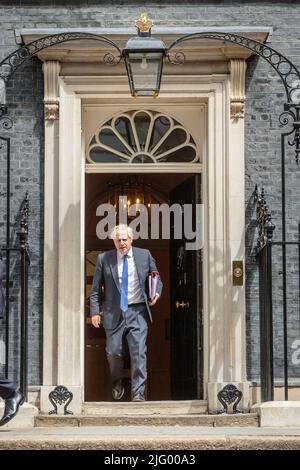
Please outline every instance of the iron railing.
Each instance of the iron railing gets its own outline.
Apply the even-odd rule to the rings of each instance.
[[[274,247],[279,247],[282,254],[282,330],[281,334],[283,338],[283,371],[284,399],[288,401],[289,393],[289,358],[288,341],[289,335],[288,324],[288,320],[289,301],[287,293],[287,276],[289,276],[289,283],[291,283],[291,272],[287,273],[287,256],[286,251],[288,246],[297,246],[298,256],[294,261],[297,266],[299,291],[298,292],[300,303],[300,223],[298,226],[298,241],[288,241],[285,239],[278,241],[273,241],[273,233],[275,229],[269,209],[266,203],[264,189],[259,193],[256,186],[255,193],[258,232],[257,247],[257,251],[256,255],[259,268],[259,301],[260,323],[260,346],[261,392],[261,401],[270,401],[274,400],[274,344],[273,346],[274,314],[273,310],[274,304],[274,296],[273,273],[272,264],[274,260]]]
[[[11,253],[16,252],[20,254],[20,260],[17,266],[19,272],[20,294],[20,337],[19,341],[20,347],[20,356],[19,360],[20,366],[19,379],[21,391],[25,397],[26,401],[28,397],[28,270],[30,262],[28,251],[28,228],[29,206],[29,199],[27,192],[20,208],[20,229],[17,233],[19,240],[19,246],[12,247],[8,245],[1,247],[1,251],[5,253],[6,257],[6,280],[5,284],[6,290],[6,307],[5,330],[5,374],[7,378],[9,374],[9,360],[10,356],[9,345],[10,327],[11,321],[10,317],[11,303],[10,293],[11,283]]]

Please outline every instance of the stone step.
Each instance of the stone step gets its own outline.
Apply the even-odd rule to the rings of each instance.
[[[207,414],[207,401],[203,400],[185,400],[183,401],[156,401],[134,402],[87,402],[83,405],[83,409],[82,413],[85,415],[102,415],[106,416],[111,415],[119,416],[138,415],[182,415]]]
[[[38,408],[31,404],[25,402],[24,404],[20,406],[17,416],[2,427],[1,430],[8,429],[16,428],[16,427],[20,429],[25,428],[32,428],[34,425],[34,420],[35,416],[37,416],[39,411]],[[0,416],[2,416],[4,411],[4,404],[2,401],[0,404]]]
[[[124,426],[197,426],[220,427],[259,427],[259,419],[257,413],[247,413],[245,414],[208,415],[206,414],[185,414],[181,415],[159,414],[158,415],[150,414],[113,415],[71,415],[67,416],[59,415],[54,416],[42,415],[35,416],[35,427],[69,427]]]
[[[126,455],[133,455],[132,450],[151,450],[162,451],[163,456],[169,453],[165,451],[174,450],[175,455],[181,450],[232,450],[300,450],[300,428],[226,427],[174,426],[136,426],[90,427],[47,427],[41,428],[37,427],[24,430],[12,429],[8,432],[0,432],[0,450],[71,450],[80,451],[84,450],[101,451],[101,454],[96,454],[100,465],[104,463],[117,465],[121,468],[140,468],[141,465],[133,465],[127,459],[123,461],[112,461],[114,450],[125,450],[130,451]],[[213,463],[211,452],[207,458],[202,452],[197,457],[195,465],[190,465],[190,468],[201,468],[208,462]],[[249,452],[246,456],[242,455],[239,464],[246,465],[249,460]],[[162,461],[151,465],[155,467],[165,468]],[[151,466],[148,452],[144,461]],[[236,464],[236,452],[231,460]],[[1,455],[1,462],[5,460],[5,455]],[[103,460],[109,456],[111,461]],[[86,466],[90,463],[88,458],[86,462]],[[222,462],[218,458],[216,464]],[[61,454],[57,457],[62,461]],[[219,457],[224,460],[224,454]],[[85,454],[82,459],[87,459]],[[140,459],[137,463],[143,463]]]

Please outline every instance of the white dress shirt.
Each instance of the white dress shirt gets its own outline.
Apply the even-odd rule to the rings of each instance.
[[[127,258],[128,264],[128,305],[135,303],[140,303],[145,301],[140,285],[138,276],[137,271],[134,260],[132,246],[127,254],[128,260]],[[117,250],[118,272],[119,283],[121,287],[122,280],[123,264],[124,260],[123,259],[124,255],[123,255]]]

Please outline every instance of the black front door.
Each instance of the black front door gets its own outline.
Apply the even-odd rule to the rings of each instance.
[[[172,399],[182,400],[203,398],[202,335],[202,250],[186,250],[185,245],[186,241],[183,235],[182,239],[174,240],[172,236],[170,247],[171,313],[171,383]],[[200,193],[201,175],[197,175],[188,178],[170,193],[170,203],[191,204],[200,203]]]

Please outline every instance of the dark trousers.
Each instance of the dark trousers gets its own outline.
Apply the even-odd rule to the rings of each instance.
[[[5,379],[3,375],[0,375],[0,397],[5,400],[6,399],[10,397],[15,391],[17,389],[17,385],[15,383],[8,379]]]
[[[147,309],[145,304],[136,304],[128,307],[127,311],[123,313],[123,319],[119,325],[112,330],[106,330],[106,351],[113,383],[123,378],[123,368],[124,364],[123,360],[124,346],[124,342],[127,341],[131,362],[131,381],[132,395],[144,395],[145,385],[147,377],[147,356],[146,358],[147,347],[146,343],[148,330],[148,316]]]

